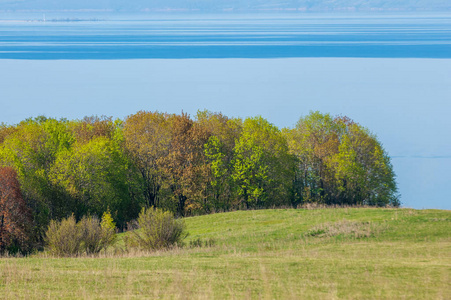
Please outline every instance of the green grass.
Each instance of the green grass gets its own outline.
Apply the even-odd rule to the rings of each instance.
[[[226,298],[281,299],[449,299],[451,294],[451,211],[434,210],[342,208],[338,209],[241,211],[189,218],[185,219],[190,235],[187,240],[214,238],[217,245],[210,247],[177,249],[149,254],[128,254],[95,258],[47,258],[40,255],[24,258],[0,258],[0,298],[14,299],[19,298],[118,298],[222,299]]]

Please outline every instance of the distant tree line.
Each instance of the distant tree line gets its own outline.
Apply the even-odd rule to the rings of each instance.
[[[299,120],[294,128],[280,130],[262,117],[252,117],[244,120],[202,110],[193,119],[189,115],[141,111],[120,121],[105,117],[86,117],[81,120],[59,120],[43,117],[28,119],[14,126],[0,125],[0,252],[9,247],[23,247],[25,241],[39,245],[51,220],[60,220],[73,215],[78,221],[87,215],[101,217],[105,211],[110,211],[118,227],[123,229],[129,221],[136,219],[142,208],[153,206],[174,212],[177,216],[183,216],[241,209],[294,206],[310,203],[385,206],[396,206],[400,204],[393,170],[389,157],[375,136],[366,129],[348,118],[313,112]]]

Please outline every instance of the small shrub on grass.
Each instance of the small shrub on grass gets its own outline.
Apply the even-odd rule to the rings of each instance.
[[[81,249],[88,254],[95,254],[99,253],[102,249],[106,249],[115,242],[116,238],[115,224],[114,223],[110,213],[106,211],[103,215],[101,222],[96,216],[87,216],[83,217],[77,225],[82,233],[82,242]]]
[[[46,242],[48,251],[51,253],[58,256],[67,256],[78,255],[80,251],[81,244],[82,238],[82,233],[79,226],[78,227],[74,216],[73,215],[65,219],[60,222],[53,220],[50,223],[46,232]]]
[[[73,215],[66,219],[64,219],[60,222],[52,220],[46,233],[47,249],[53,254],[59,256],[74,256],[84,252],[88,255],[92,254],[96,254],[114,243],[116,236],[115,225],[109,212],[104,213],[101,221],[95,216],[85,216],[77,223]]]
[[[185,225],[183,221],[184,220],[176,219],[172,213],[168,211],[164,211],[160,209],[151,207],[146,209],[143,208],[137,220],[137,227],[135,224],[135,229],[140,229],[131,231],[125,240],[127,247],[130,248],[137,247],[146,251],[164,249],[170,248],[176,245],[181,245],[183,241],[188,235],[185,230]]]
[[[101,220],[100,225],[102,229],[103,236],[102,237],[103,244],[105,249],[115,243],[117,238],[116,229],[116,225],[113,219],[109,210],[105,211],[107,212],[104,212]]]
[[[103,247],[102,242],[102,238],[103,234],[99,219],[95,216],[84,216],[77,224],[81,233],[82,238],[81,239],[81,250],[85,252],[89,255],[90,254],[94,254],[100,252]]]

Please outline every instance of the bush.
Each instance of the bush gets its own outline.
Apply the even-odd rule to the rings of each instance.
[[[49,252],[55,255],[60,256],[64,256],[79,255],[82,238],[82,233],[79,226],[78,227],[74,216],[74,214],[66,219],[61,220],[60,222],[53,220],[50,223],[46,232],[46,242]]]
[[[47,249],[53,254],[59,256],[70,256],[79,255],[82,251],[89,255],[90,254],[97,254],[102,250],[113,244],[116,238],[115,225],[109,212],[104,212],[101,222],[96,216],[85,216],[77,223],[73,215],[70,217],[59,222],[55,221],[51,221],[50,225],[46,233]]]
[[[117,238],[116,231],[116,226],[109,210],[108,211],[103,213],[102,219],[100,225],[102,229],[103,234],[102,238],[103,244],[105,249],[110,246],[114,244]]]
[[[171,248],[176,245],[181,245],[183,241],[188,235],[185,231],[185,223],[181,220],[177,220],[171,212],[152,207],[147,209],[143,208],[137,220],[137,226],[139,230],[131,231],[126,240],[127,246],[132,247],[136,246],[146,251]]]
[[[102,243],[102,229],[100,225],[100,222],[98,218],[94,216],[84,216],[77,225],[81,233],[82,238],[81,241],[82,243],[80,248],[88,254],[98,253],[103,248]]]

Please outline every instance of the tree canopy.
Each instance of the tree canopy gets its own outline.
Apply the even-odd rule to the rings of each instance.
[[[395,179],[395,175],[388,155],[374,134],[365,128],[346,117],[333,117],[328,114],[322,114],[318,112],[314,112],[309,115],[300,119],[295,128],[284,130],[290,149],[290,153],[296,157],[296,172],[294,184],[294,199],[296,203],[309,202],[318,202],[328,204],[366,205],[392,205],[396,206],[400,205]]]

